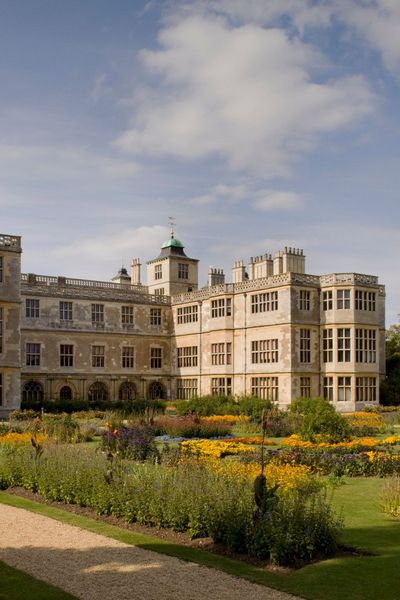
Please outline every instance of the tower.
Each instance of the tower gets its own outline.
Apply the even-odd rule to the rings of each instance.
[[[112,280],[115,284],[116,283],[124,285],[131,285],[131,277],[128,273],[127,268],[123,265],[122,265],[116,276],[113,277]]]
[[[189,291],[193,291],[198,289],[198,259],[189,258],[185,253],[183,243],[175,238],[174,231],[173,220],[171,217],[170,222],[171,229],[170,234],[170,238],[163,243],[161,247],[161,251],[158,257],[147,262],[147,281],[149,293],[157,295],[174,295]]]

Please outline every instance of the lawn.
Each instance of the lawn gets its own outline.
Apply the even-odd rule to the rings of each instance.
[[[312,564],[289,574],[270,572],[222,557],[216,557],[198,549],[182,547],[103,523],[9,495],[5,492],[0,492],[0,502],[20,506],[125,542],[158,552],[176,556],[183,559],[205,564],[259,583],[291,592],[305,598],[323,600],[342,600],[347,597],[356,600],[398,600],[400,596],[400,578],[398,574],[400,566],[400,522],[383,514],[379,505],[384,480],[376,478],[349,479],[335,490],[334,503],[337,509],[343,511],[345,522],[341,542],[347,546],[361,550],[370,555],[354,555],[348,554],[332,559]],[[0,597],[9,600],[18,600],[23,597],[36,598],[33,594],[22,596],[4,595]],[[49,599],[53,596],[41,596]]]
[[[0,600],[77,600],[75,596],[70,595],[59,588],[38,580],[25,573],[11,567],[0,561]]]

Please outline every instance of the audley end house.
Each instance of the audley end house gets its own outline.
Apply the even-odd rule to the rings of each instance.
[[[274,401],[282,408],[297,397],[325,396],[340,410],[351,411],[379,402],[379,383],[384,374],[384,325],[385,293],[376,276],[354,273],[306,274],[304,250],[290,248],[251,258],[248,265],[236,260],[232,269],[232,283],[226,283],[222,269],[210,269],[207,287],[198,288],[198,260],[187,256],[183,245],[172,233],[157,257],[147,263],[147,286],[141,283],[139,258],[132,261],[131,274],[124,268],[109,282],[21,273],[21,237],[0,234],[0,416],[20,407],[21,399],[57,399],[125,400],[137,397],[183,399],[209,394],[251,394]]]

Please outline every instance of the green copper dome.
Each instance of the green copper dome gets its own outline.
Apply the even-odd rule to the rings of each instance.
[[[182,243],[178,240],[173,237],[172,237],[166,241],[162,244],[161,249],[164,249],[172,247],[178,248],[182,248],[184,247]]]

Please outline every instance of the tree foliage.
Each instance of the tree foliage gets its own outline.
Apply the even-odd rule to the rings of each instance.
[[[400,360],[400,324],[396,324],[389,327],[386,331],[386,359],[399,358]]]
[[[381,388],[381,403],[385,405],[400,405],[400,324],[394,324],[386,330],[386,378],[383,382]]]

